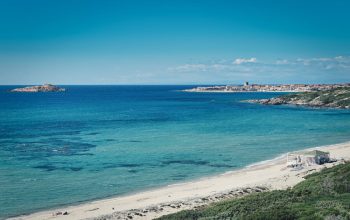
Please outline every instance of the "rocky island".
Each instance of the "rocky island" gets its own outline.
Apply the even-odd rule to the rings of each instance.
[[[306,92],[291,94],[283,95],[278,97],[267,99],[246,100],[246,102],[253,103],[257,103],[267,105],[281,105],[285,104],[302,106],[315,107],[322,107],[335,108],[350,109],[350,86],[345,87],[335,88],[327,90],[310,92]]]
[[[65,90],[66,89],[55,86],[51,84],[43,84],[45,85],[35,86],[26,87],[22,88],[17,88],[10,91],[12,92],[45,92],[64,92]]]

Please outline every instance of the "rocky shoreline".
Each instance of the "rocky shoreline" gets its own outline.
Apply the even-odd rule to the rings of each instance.
[[[266,99],[261,99],[245,100],[245,102],[262,104],[265,105],[293,105],[311,107],[339,108],[342,109],[350,109],[350,87],[344,87],[342,88],[331,89],[325,91],[307,92],[292,94],[283,95],[278,97]]]
[[[55,86],[51,84],[45,84],[43,85],[37,86],[33,86],[21,88],[12,89],[10,92],[25,92],[29,93],[44,92],[64,92],[65,90],[66,89]]]

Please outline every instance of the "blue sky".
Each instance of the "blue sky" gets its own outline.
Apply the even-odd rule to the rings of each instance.
[[[168,1],[126,1],[50,0],[0,0],[0,84],[39,84],[43,83],[68,84],[233,84],[248,81],[256,83],[325,83],[350,82],[350,1],[346,0],[319,1],[309,0],[273,1],[269,0],[259,1],[203,1],[178,0]]]

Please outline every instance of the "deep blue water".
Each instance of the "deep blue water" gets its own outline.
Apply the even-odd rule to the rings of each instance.
[[[313,109],[281,106],[265,106],[240,102],[240,100],[271,97],[280,93],[187,93],[178,91],[193,86],[66,86],[67,93],[10,93],[6,91],[14,87],[0,86],[0,218],[26,213],[48,208],[134,192],[241,168],[252,163],[268,159],[289,151],[321,145],[338,143],[350,140],[350,110]]]

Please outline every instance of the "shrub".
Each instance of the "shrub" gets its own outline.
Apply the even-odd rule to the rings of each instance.
[[[165,220],[192,219],[247,219],[287,219],[285,220],[294,219],[350,219],[350,162],[330,168],[325,169],[318,173],[312,174],[306,177],[306,180],[298,184],[293,189],[281,190],[252,194],[242,198],[229,200],[213,204],[207,207],[196,210],[191,210],[183,211],[173,214],[164,216],[158,219]]]

